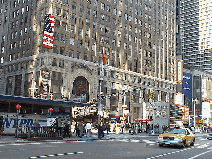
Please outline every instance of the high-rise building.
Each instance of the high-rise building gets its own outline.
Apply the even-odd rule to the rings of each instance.
[[[99,93],[99,78],[101,73],[103,76],[102,91],[106,98],[103,102],[106,109],[111,109],[111,113],[122,113],[123,98],[122,94],[130,94],[131,98],[126,97],[126,104],[130,110],[128,101],[140,103],[149,101],[149,96],[150,92],[154,92],[154,101],[161,101],[172,102],[175,91],[176,65],[176,1],[172,0],[61,0],[41,0],[37,1],[29,0],[0,0],[0,28],[1,60],[0,93],[8,95],[58,99],[62,97],[73,99],[81,97],[85,97],[85,101],[91,101],[94,97],[96,100]],[[50,39],[44,39],[44,30],[54,36],[53,43],[48,42],[52,46],[48,48],[43,46],[43,41]],[[102,57],[104,57],[105,65],[101,66]],[[54,26],[49,28],[48,24]]]
[[[210,12],[212,8],[212,3],[210,0],[206,1],[202,0],[188,0],[186,1],[182,0],[181,3],[182,3],[181,8],[181,36],[183,40],[182,41],[182,51],[184,63],[184,68],[189,69],[204,71],[212,70],[211,69],[211,51],[212,47],[211,42],[211,19]]]

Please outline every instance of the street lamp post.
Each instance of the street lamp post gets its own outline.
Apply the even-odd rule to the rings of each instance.
[[[17,111],[16,120],[16,128],[15,133],[17,140],[18,138],[18,117],[19,111],[21,107],[18,103],[16,106]]]
[[[193,99],[194,105],[193,111],[194,113],[194,130],[196,127],[196,103],[199,101],[197,99]]]

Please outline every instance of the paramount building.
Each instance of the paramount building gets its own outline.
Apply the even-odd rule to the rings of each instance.
[[[0,0],[0,39],[1,55],[0,93],[5,95],[22,96],[55,100],[63,98],[74,101],[88,102],[94,99],[99,100],[99,94],[103,94],[102,104],[105,111],[110,110],[109,115],[116,116],[129,115],[131,121],[136,118],[147,118],[148,114],[148,109],[152,109],[151,98],[158,102],[163,101],[172,105],[176,87],[175,79],[176,77],[176,33],[175,29],[176,23],[176,5],[174,0],[62,0]],[[103,77],[101,88],[101,93],[99,87],[100,75],[104,76]],[[105,63],[101,66],[102,61]],[[150,103],[149,107],[146,103]]]

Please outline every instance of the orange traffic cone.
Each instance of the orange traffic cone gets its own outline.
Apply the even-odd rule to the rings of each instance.
[[[2,127],[0,133],[3,134],[3,130]]]

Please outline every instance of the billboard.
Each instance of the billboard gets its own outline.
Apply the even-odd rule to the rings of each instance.
[[[183,78],[182,87],[182,91],[184,95],[185,99],[185,105],[190,107],[189,108],[191,111],[192,109],[192,74],[184,73],[183,74]]]
[[[176,105],[184,105],[184,94],[178,93],[176,95],[175,93],[174,101]]]

